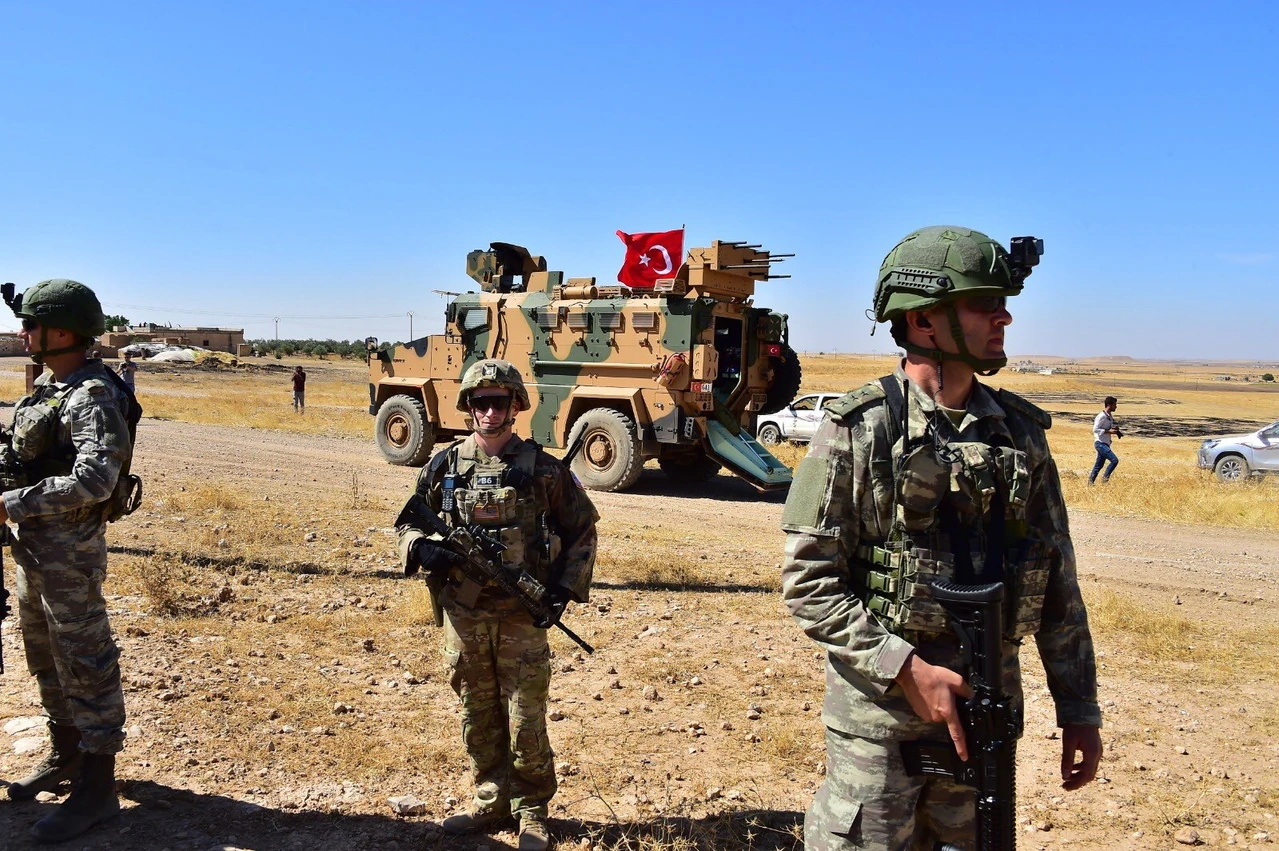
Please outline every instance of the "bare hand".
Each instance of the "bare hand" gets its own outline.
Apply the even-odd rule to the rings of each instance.
[[[1078,789],[1090,782],[1095,778],[1103,748],[1098,728],[1084,725],[1065,725],[1062,732],[1061,776],[1063,781],[1062,787],[1069,791]],[[1081,756],[1080,762],[1075,762],[1075,756],[1078,752]]]
[[[959,716],[956,695],[966,698],[971,696],[972,692],[961,675],[945,667],[931,665],[912,653],[896,678],[912,708],[919,717],[928,722],[945,722],[960,759],[966,761],[968,757],[965,734]]]

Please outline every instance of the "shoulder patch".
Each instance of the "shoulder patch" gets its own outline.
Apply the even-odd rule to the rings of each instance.
[[[1052,424],[1052,418],[1050,414],[1022,397],[1001,387],[996,393],[1001,406],[1012,409],[1028,417],[1037,423],[1045,430],[1050,429]]]
[[[885,397],[884,389],[876,382],[871,382],[845,394],[825,406],[825,410],[833,419],[844,419],[856,411],[869,405],[881,403]]]

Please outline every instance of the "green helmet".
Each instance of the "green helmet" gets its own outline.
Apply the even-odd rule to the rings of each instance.
[[[11,305],[15,316],[34,320],[47,327],[67,330],[86,338],[95,338],[105,332],[105,317],[99,300],[90,288],[76,281],[67,279],[51,279],[37,283],[15,298]]]
[[[962,298],[978,296],[1015,296],[1023,290],[1024,282],[1043,253],[1043,241],[1032,237],[1014,237],[1012,254],[987,235],[967,228],[948,226],[934,226],[916,230],[901,240],[888,254],[881,265],[874,296],[874,317],[877,322],[891,321],[911,311],[949,305]],[[979,359],[968,353],[953,306],[948,309],[951,331],[961,352],[951,353],[908,343],[904,335],[894,328],[894,340],[908,351],[935,359],[961,361],[986,374],[992,374],[1006,364],[1007,358]]]
[[[468,411],[468,399],[474,390],[484,387],[501,387],[509,390],[513,398],[526,410],[531,407],[529,397],[518,369],[509,361],[498,359],[485,359],[477,362],[467,369],[463,377],[457,403],[458,411]]]

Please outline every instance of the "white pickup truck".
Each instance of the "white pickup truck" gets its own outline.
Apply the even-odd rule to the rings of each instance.
[[[807,442],[812,439],[825,414],[824,409],[826,404],[841,397],[843,393],[817,393],[798,397],[791,404],[772,414],[758,416],[756,430],[757,440],[766,445],[775,445],[784,441]]]
[[[1212,469],[1219,481],[1226,482],[1242,481],[1250,476],[1268,473],[1279,473],[1279,420],[1270,425],[1248,434],[1209,439],[1203,442],[1198,453],[1198,466],[1202,469]]]

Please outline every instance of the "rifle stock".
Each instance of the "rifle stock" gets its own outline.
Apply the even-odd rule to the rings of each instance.
[[[409,499],[396,522],[396,526],[406,524],[436,532],[444,538],[444,544],[464,559],[460,568],[467,578],[457,599],[464,605],[471,605],[485,584],[492,582],[514,597],[526,611],[538,621],[557,628],[589,654],[595,649],[560,621],[560,614],[544,602],[548,590],[525,571],[510,570],[502,566],[500,559],[504,545],[490,537],[479,527],[454,527],[446,523],[416,491]]]
[[[968,586],[939,581],[933,584],[933,599],[946,610],[960,643],[968,682],[974,695],[960,704],[960,717],[968,743],[969,760],[960,761],[952,743],[903,742],[901,748],[907,771],[913,775],[945,776],[976,789],[976,851],[1016,851],[1015,758],[1018,718],[1010,696],[1004,692],[1002,683],[1004,583]],[[952,846],[938,844],[935,851],[944,851]]]

